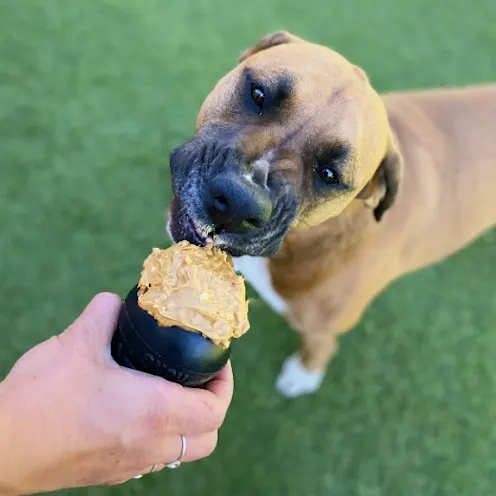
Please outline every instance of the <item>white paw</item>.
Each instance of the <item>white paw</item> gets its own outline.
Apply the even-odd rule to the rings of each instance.
[[[304,367],[298,354],[293,354],[284,363],[275,384],[276,390],[281,394],[289,398],[294,398],[306,394],[313,393],[319,389],[323,381],[325,375],[325,371],[309,371]]]

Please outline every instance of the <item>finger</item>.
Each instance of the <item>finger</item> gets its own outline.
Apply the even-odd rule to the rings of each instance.
[[[72,340],[80,341],[87,345],[91,348],[101,350],[108,347],[115,331],[122,302],[118,295],[110,293],[100,293],[94,297],[76,320],[60,337],[62,338],[67,337]]]
[[[206,385],[205,389],[206,389],[215,395],[222,402],[226,404],[226,408],[229,405],[232,399],[234,387],[234,381],[231,362],[229,360],[226,365],[216,377]]]
[[[218,440],[218,431],[211,431],[213,432],[195,436],[185,436],[186,442],[186,450],[181,462],[193,462],[210,456],[216,448]],[[160,458],[158,458],[159,462],[154,471],[158,470],[178,460],[181,454],[182,446],[182,441],[180,436],[176,436],[167,439]]]
[[[131,463],[125,470],[124,474],[113,478],[106,482],[107,485],[114,485],[126,482],[141,475],[143,476],[161,471],[169,465],[175,462],[181,457],[182,449],[182,438],[178,435],[167,438],[160,444],[156,444],[153,451],[147,450],[146,462],[137,464]],[[182,457],[181,462],[193,462],[202,459],[211,455],[217,446],[218,438],[218,433],[215,431],[206,434],[186,437],[186,443],[184,456]]]
[[[232,393],[232,383],[229,379],[229,368],[223,378],[219,380],[217,385],[213,386],[218,395],[207,389],[184,387],[178,384],[167,381],[157,377],[143,376],[141,392],[146,392],[142,403],[148,405],[147,421],[141,424],[151,426],[157,436],[166,437],[179,434],[190,435],[198,435],[219,429],[224,420]],[[149,386],[153,383],[153,387]]]
[[[205,385],[203,389],[184,388],[183,395],[184,401],[188,401],[197,405],[196,410],[192,410],[198,425],[204,428],[206,432],[220,428],[224,420],[233,396],[234,383],[231,364],[229,361],[224,368],[215,378]]]

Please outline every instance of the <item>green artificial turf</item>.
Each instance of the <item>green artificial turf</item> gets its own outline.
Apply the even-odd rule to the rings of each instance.
[[[253,0],[246,2],[223,0],[0,0],[0,287],[3,295],[0,304],[0,378],[24,350],[70,324],[94,293],[108,289],[123,295],[135,283],[143,260],[153,245],[165,245],[164,212],[170,193],[167,152],[190,136],[200,103],[217,79],[233,66],[239,53],[267,32],[283,28],[335,48],[366,69],[378,90],[460,84],[496,80],[496,2],[492,0],[467,1],[397,0]],[[492,496],[496,492],[496,238],[493,231],[447,262],[399,281],[378,298],[357,330],[345,337],[322,390],[313,396],[290,402],[276,395],[272,385],[281,363],[298,342],[284,322],[259,301],[251,306],[252,331],[237,346],[233,357],[237,390],[215,453],[210,459],[111,488],[70,491],[94,496],[167,494],[173,496],[318,496]]]

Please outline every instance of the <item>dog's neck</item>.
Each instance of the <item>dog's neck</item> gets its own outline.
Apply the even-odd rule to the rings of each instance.
[[[331,218],[319,225],[306,228],[297,228],[288,233],[279,252],[271,258],[269,264],[274,288],[283,298],[290,299],[309,291],[316,287],[331,274],[335,274],[346,266],[348,260],[353,260],[354,255],[357,250],[363,250],[367,244],[366,239],[369,234],[377,225],[372,210],[359,200],[355,200],[339,216]]]

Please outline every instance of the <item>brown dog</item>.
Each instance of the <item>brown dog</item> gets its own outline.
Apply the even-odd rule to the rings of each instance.
[[[496,223],[496,86],[377,95],[364,72],[332,50],[305,41],[284,31],[265,37],[243,55],[238,66],[218,82],[200,110],[195,138],[171,153],[171,168],[175,195],[169,211],[169,231],[176,242],[182,238],[201,245],[210,239],[236,257],[237,267],[273,309],[284,314],[302,338],[301,351],[287,360],[276,383],[278,390],[289,397],[315,391],[321,384],[327,364],[337,350],[337,337],[355,326],[374,297],[396,278],[448,257]]]

